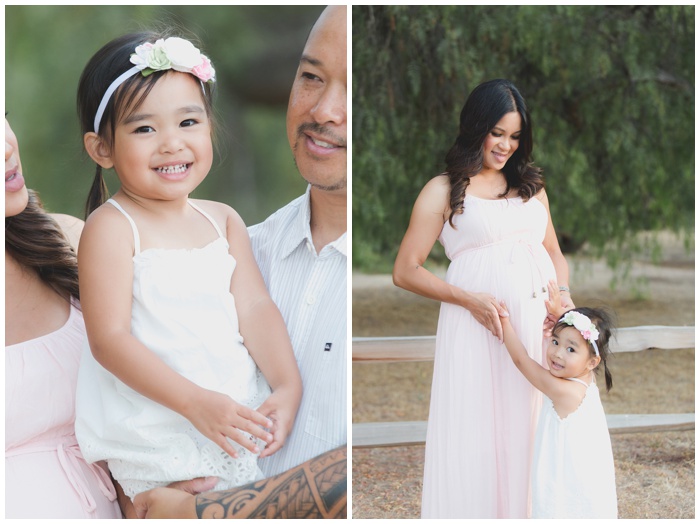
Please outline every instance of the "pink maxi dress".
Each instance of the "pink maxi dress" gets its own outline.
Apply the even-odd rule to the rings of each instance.
[[[75,392],[79,362],[86,337],[82,313],[72,305],[69,318],[63,327],[47,335],[28,341],[6,347],[5,426],[5,518],[122,518],[113,485],[106,471],[97,465],[88,465],[83,458],[74,434],[75,405]]]
[[[426,446],[421,518],[528,518],[530,502],[530,473],[534,436],[541,405],[541,395],[521,374],[512,362],[506,348],[464,308],[453,304],[442,303],[439,317]],[[543,323],[546,314],[547,282],[556,277],[551,259],[542,244],[548,221],[546,209],[536,197],[525,202],[520,198],[488,200],[466,195],[463,213],[454,216],[455,229],[446,222],[439,238],[451,262],[445,280],[468,291],[489,293],[507,304],[512,325],[526,348],[537,348],[532,357],[543,363]]]

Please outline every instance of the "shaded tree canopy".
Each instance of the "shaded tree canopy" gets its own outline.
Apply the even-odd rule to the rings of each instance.
[[[694,217],[694,6],[355,6],[353,10],[353,265],[367,270],[392,262],[408,223],[412,206],[423,184],[444,169],[444,156],[458,133],[459,112],[472,88],[491,78],[508,78],[522,91],[533,119],[535,164],[543,168],[553,221],[564,249],[574,250],[586,242],[597,255],[605,254],[612,266],[639,247],[634,240],[636,232],[665,229],[692,232]]]

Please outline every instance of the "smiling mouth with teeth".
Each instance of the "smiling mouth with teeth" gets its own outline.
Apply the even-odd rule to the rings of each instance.
[[[315,144],[320,147],[328,148],[329,149],[337,147],[336,145],[323,141],[310,137],[312,141]]]
[[[169,174],[182,173],[186,171],[188,167],[188,164],[179,164],[181,165],[176,165],[157,168],[154,170],[160,173]]]

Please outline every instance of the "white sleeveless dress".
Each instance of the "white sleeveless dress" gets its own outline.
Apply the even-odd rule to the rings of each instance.
[[[138,230],[133,220],[116,201],[109,199],[109,203],[117,208],[131,223],[135,242],[131,333],[176,371],[201,387],[227,394],[239,403],[255,409],[270,395],[270,388],[243,343],[240,333],[234,298],[230,292],[230,283],[236,262],[229,252],[228,242],[213,219],[190,201],[190,205],[207,219],[217,231],[218,238],[201,249],[149,249],[141,251]],[[106,460],[113,476],[131,499],[140,492],[176,481],[205,476],[218,476],[221,480],[214,490],[226,489],[262,478],[256,456],[231,440],[240,457],[234,460],[218,446],[198,432],[187,419],[131,389],[97,363],[86,344],[78,379],[76,425],[76,436],[85,457],[89,462]],[[265,443],[258,440],[261,450]]]
[[[570,378],[586,387],[586,393],[578,409],[563,419],[556,413],[552,401],[545,396],[536,435],[532,479],[533,496],[532,505],[532,518],[549,518],[566,519],[570,518],[617,519],[617,504],[614,463],[610,438],[605,415],[597,386],[594,381],[589,385],[580,379]]]
[[[463,307],[443,302],[440,308],[426,445],[422,506],[422,518],[528,518],[530,469],[535,430],[541,403],[541,393],[531,386],[513,363],[505,347]],[[464,201],[464,212],[453,217],[456,230],[446,222],[439,238],[451,263],[445,277],[447,282],[472,292],[487,292],[506,303],[515,332],[536,361],[543,363],[543,324],[546,314],[547,282],[556,277],[552,262],[542,243],[548,222],[547,210],[536,197],[525,202],[520,198],[489,200],[467,195]]]

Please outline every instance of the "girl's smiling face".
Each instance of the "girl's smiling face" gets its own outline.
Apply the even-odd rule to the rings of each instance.
[[[592,356],[589,344],[574,326],[566,326],[551,336],[547,350],[547,363],[551,374],[559,378],[577,378],[585,375],[596,367],[600,361],[600,357]]]
[[[485,138],[483,146],[483,160],[482,171],[492,170],[497,171],[503,170],[508,160],[518,148],[520,138],[522,122],[520,115],[517,111],[512,111],[504,115]]]
[[[114,167],[124,192],[134,197],[155,200],[171,200],[187,196],[201,183],[211,168],[213,157],[210,122],[205,109],[200,81],[188,73],[169,72],[159,80],[139,107],[125,112],[116,126],[112,150],[101,165],[106,168]]]

